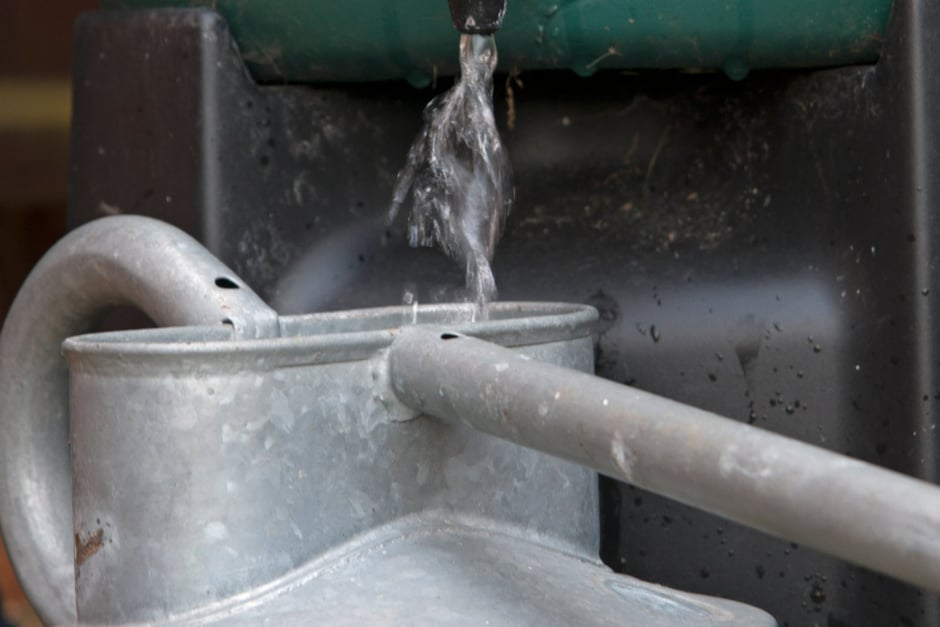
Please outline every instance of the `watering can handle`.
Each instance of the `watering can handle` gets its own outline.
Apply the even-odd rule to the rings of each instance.
[[[122,305],[136,306],[160,326],[226,324],[238,338],[275,337],[278,333],[278,315],[197,241],[169,224],[139,216],[113,216],[94,221],[68,234],[43,257],[21,287],[0,333],[0,524],[7,549],[25,592],[45,622],[55,624],[76,622],[68,410],[68,373],[59,347],[67,337],[90,331],[109,309]]]

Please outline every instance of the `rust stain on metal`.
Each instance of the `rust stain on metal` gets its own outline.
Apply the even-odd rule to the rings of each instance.
[[[100,528],[83,540],[77,532],[74,537],[76,561],[76,565],[79,566],[101,549],[103,545],[103,529]]]

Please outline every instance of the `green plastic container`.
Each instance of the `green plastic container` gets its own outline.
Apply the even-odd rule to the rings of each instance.
[[[722,69],[734,79],[743,78],[751,68],[836,66],[877,61],[893,0],[509,0],[503,28],[496,34],[502,70],[567,68],[585,76],[603,68],[670,68],[694,71]],[[266,82],[366,81],[403,78],[419,86],[456,71],[457,37],[444,0],[102,0],[105,8],[210,7],[224,15],[256,80]]]

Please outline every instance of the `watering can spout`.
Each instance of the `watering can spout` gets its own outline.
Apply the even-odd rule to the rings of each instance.
[[[601,473],[791,541],[811,547],[940,593],[940,545],[935,534],[940,527],[940,487],[670,400],[580,372],[531,360],[492,344],[445,330],[410,327],[402,329],[390,350],[390,379],[396,393],[405,404],[441,419],[470,425],[480,431],[593,468]]]

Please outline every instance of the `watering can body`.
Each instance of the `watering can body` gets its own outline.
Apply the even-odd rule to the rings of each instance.
[[[417,326],[474,336],[512,348],[518,358],[591,372],[593,308],[574,305],[500,303],[491,306],[489,320],[474,323],[472,305],[432,305],[279,317],[226,268],[183,232],[151,219],[125,216],[103,219],[74,231],[47,254],[23,287],[0,336],[0,397],[4,399],[0,515],[5,539],[28,594],[47,622],[206,624],[524,624],[749,625],[774,623],[766,613],[737,603],[681,593],[613,573],[599,562],[596,474],[581,465],[481,433],[471,426],[424,416],[399,400],[391,381],[388,353],[401,328]],[[104,311],[117,304],[136,305],[164,328],[82,335]],[[58,355],[62,340],[69,371]]]
[[[597,554],[597,510],[595,476],[585,468],[461,427],[422,418],[396,400],[388,385],[383,349],[394,337],[390,331],[411,318],[411,307],[284,318],[284,337],[233,342],[223,327],[189,327],[80,336],[65,342],[70,371],[71,448],[76,559],[76,591],[80,619],[95,622],[158,620],[271,582],[360,534],[420,512],[443,512],[458,522],[464,515],[546,539],[558,548],[588,558]],[[585,333],[590,316],[586,310],[551,311],[517,307],[514,311],[498,307],[493,315],[575,318],[579,337],[551,336],[551,328],[519,330],[522,355],[584,369],[591,367],[591,340]],[[419,322],[455,323],[471,311],[467,306],[422,308]]]

